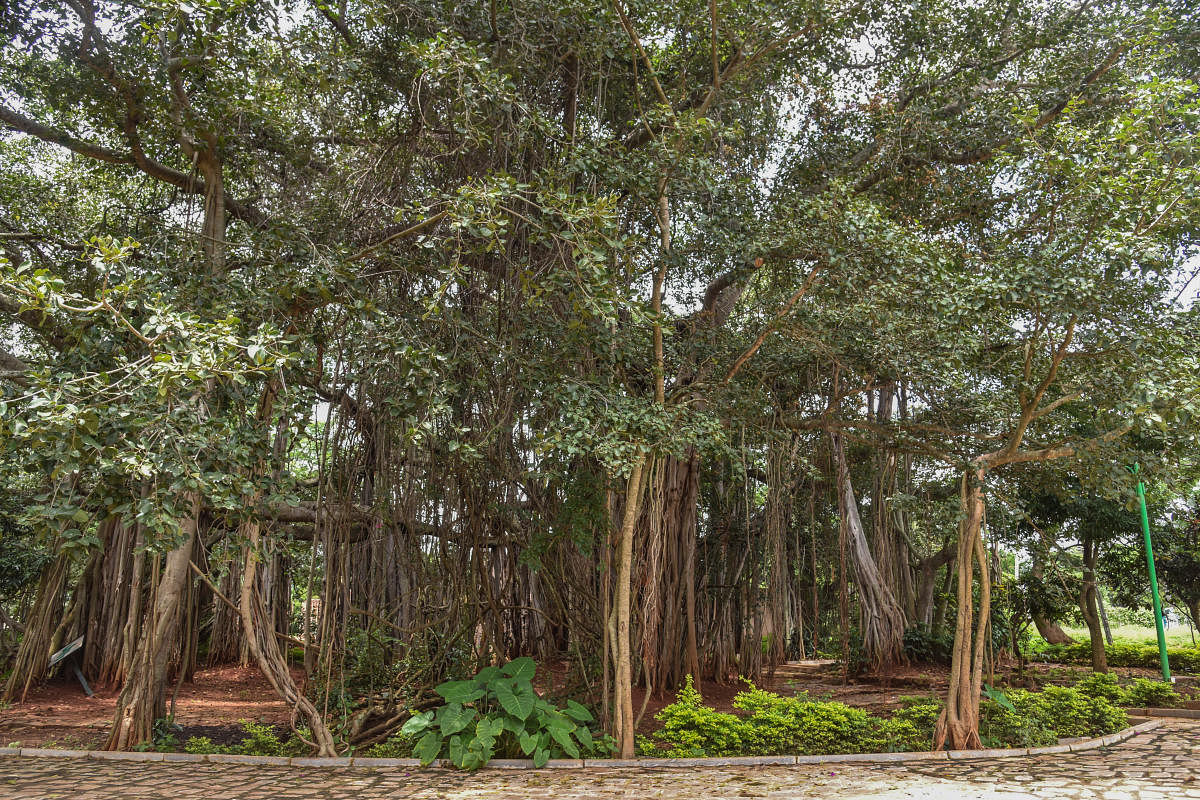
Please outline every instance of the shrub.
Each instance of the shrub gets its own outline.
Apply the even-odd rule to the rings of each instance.
[[[298,756],[304,754],[310,750],[298,736],[292,735],[282,741],[272,726],[246,721],[242,721],[242,728],[246,735],[240,744],[227,746],[216,744],[208,736],[190,737],[183,745],[184,752],[196,754],[227,754],[273,756]]]
[[[741,719],[734,715],[719,712],[703,704],[701,694],[694,688],[690,674],[684,686],[677,695],[675,702],[663,708],[655,717],[664,727],[654,735],[667,745],[666,752],[670,757],[695,757],[737,755],[744,754],[742,739],[743,725]]]
[[[1128,725],[1128,718],[1124,711],[1102,697],[1090,697],[1078,689],[1052,686],[1047,686],[1041,692],[1035,693],[1019,690],[1011,692],[1009,696],[1016,711],[1024,716],[1034,719],[1061,737],[1098,736],[1119,731]]]
[[[980,738],[985,747],[1035,747],[1056,744],[1058,739],[1056,732],[1040,720],[1015,710],[1010,702],[1008,707],[996,700],[983,700],[980,709]]]
[[[1092,673],[1077,683],[1076,688],[1085,695],[1092,698],[1101,697],[1114,704],[1126,704],[1126,694],[1119,685],[1116,675],[1109,673]]]
[[[588,709],[574,701],[568,701],[565,708],[559,709],[537,695],[531,684],[537,665],[528,657],[516,659],[502,667],[487,667],[470,679],[445,682],[435,689],[447,702],[438,709],[414,715],[401,729],[401,735],[416,738],[412,753],[427,765],[440,756],[447,758],[458,768],[473,769],[483,766],[494,756],[530,756],[536,766],[543,766],[551,757],[566,756],[577,759],[582,755],[611,750],[611,740],[596,737],[586,725],[594,720]]]
[[[1172,707],[1178,704],[1181,700],[1180,696],[1169,683],[1143,678],[1138,678],[1128,687],[1123,705],[1142,707]]]
[[[365,757],[378,758],[408,758],[413,756],[413,741],[411,737],[402,733],[396,733],[385,741],[369,746],[362,751],[361,755]]]
[[[1110,667],[1136,667],[1156,669],[1161,665],[1157,644],[1123,641],[1116,641],[1106,647],[1106,658]],[[1090,642],[1085,641],[1062,645],[1052,645],[1037,641],[1032,646],[1032,656],[1038,660],[1065,663],[1091,664]],[[1200,648],[1192,647],[1168,648],[1168,658],[1173,669],[1188,673],[1200,672]]]
[[[188,753],[197,754],[229,753],[229,748],[215,744],[208,736],[201,736],[197,737],[190,737],[184,744],[184,752]]]
[[[736,695],[733,706],[743,713],[739,715],[722,713],[703,705],[699,694],[689,681],[678,695],[676,702],[663,709],[656,717],[664,726],[655,735],[670,756],[760,755],[849,753],[912,750],[928,746],[929,735],[908,718],[883,719],[841,703],[812,701],[805,696],[786,697],[754,688]]]

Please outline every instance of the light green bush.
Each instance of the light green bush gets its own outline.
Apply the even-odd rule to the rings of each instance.
[[[1047,686],[1040,692],[1034,693],[1016,689],[1008,695],[1016,711],[1022,715],[1036,720],[1062,738],[1071,737],[1099,736],[1115,732],[1128,726],[1128,718],[1124,711],[1103,697],[1091,697],[1078,689],[1054,686]]]
[[[1078,690],[1089,697],[1101,697],[1116,705],[1127,705],[1127,693],[1120,687],[1117,676],[1111,673],[1092,673],[1081,680],[1075,685]]]
[[[1139,707],[1173,707],[1179,704],[1182,698],[1169,683],[1143,678],[1138,678],[1131,683],[1125,694],[1123,705]]]
[[[807,696],[785,697],[756,688],[737,694],[733,704],[742,714],[726,714],[705,706],[689,680],[674,702],[655,717],[664,725],[655,735],[668,755],[687,756],[813,754],[908,751],[928,747],[928,734],[907,718],[883,719],[837,702],[812,701]]]

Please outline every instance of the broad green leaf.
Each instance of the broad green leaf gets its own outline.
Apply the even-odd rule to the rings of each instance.
[[[449,736],[459,732],[466,728],[478,713],[473,709],[464,707],[456,703],[450,703],[438,709],[436,717],[437,723],[440,728],[443,737]]]
[[[534,750],[532,757],[532,760],[535,767],[543,767],[548,762],[550,755],[550,751],[545,748],[539,748]]]
[[[515,691],[507,682],[495,682],[494,688],[497,699],[503,709],[509,714],[521,720],[526,720],[533,711],[535,695],[531,687],[518,685]]]
[[[400,732],[408,736],[413,736],[427,729],[433,724],[434,712],[430,711],[426,711],[415,715],[405,722]]]
[[[435,691],[450,703],[466,704],[483,696],[485,691],[477,687],[475,680],[459,680],[442,683],[436,687]]]
[[[536,663],[532,658],[526,657],[522,657],[509,662],[503,668],[504,674],[514,678],[529,681],[534,677],[536,670]]]
[[[448,756],[452,763],[460,768],[464,766],[464,744],[461,736],[455,735],[449,739]]]
[[[579,758],[579,749],[570,732],[559,728],[551,728],[550,733],[553,738],[562,748],[565,752],[573,758]]]
[[[413,752],[416,757],[420,759],[423,765],[427,765],[433,762],[438,756],[441,749],[442,739],[436,730],[430,730],[421,738],[413,748]]]
[[[537,747],[538,743],[538,737],[534,734],[526,732],[519,735],[518,740],[519,745],[523,753],[527,755],[531,754]]]
[[[594,718],[589,710],[581,704],[573,700],[568,700],[565,708],[562,713],[580,722],[591,722]]]
[[[478,672],[475,676],[473,682],[477,684],[486,684],[501,676],[501,671],[499,667],[493,666],[488,666]]]

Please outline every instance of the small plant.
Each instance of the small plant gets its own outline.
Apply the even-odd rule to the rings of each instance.
[[[1124,711],[1102,697],[1090,697],[1078,689],[1054,686],[1047,686],[1040,692],[1013,691],[1010,696],[1017,712],[1025,716],[1036,720],[1061,737],[1099,736],[1120,730],[1128,725],[1128,718]]]
[[[666,745],[666,755],[673,757],[697,757],[735,755],[744,754],[742,739],[743,724],[740,718],[732,714],[722,713],[703,704],[701,694],[695,689],[690,674],[686,679],[684,687],[678,692],[675,702],[663,708],[655,717],[664,727],[654,735]]]
[[[992,700],[986,700],[980,706],[980,741],[987,747],[1036,747],[1056,744],[1058,737],[1057,733],[1037,718],[1028,716],[1015,710],[1011,703],[1006,707]]]
[[[1138,678],[1126,689],[1124,705],[1140,707],[1172,707],[1178,705],[1182,698],[1169,683],[1143,678]]]
[[[436,710],[413,715],[400,730],[404,736],[419,737],[411,751],[426,765],[440,757],[448,758],[457,768],[478,769],[496,755],[529,755],[536,766],[543,766],[552,756],[578,758],[587,753],[611,751],[609,737],[599,738],[586,726],[594,720],[592,714],[579,703],[569,700],[565,708],[559,709],[537,695],[531,683],[537,665],[531,658],[518,658],[502,667],[487,667],[471,679],[443,683],[435,689],[447,702]]]
[[[1115,704],[1127,704],[1127,693],[1123,691],[1119,685],[1116,675],[1109,673],[1092,673],[1077,683],[1076,688],[1088,697],[1101,697]]]
[[[837,702],[815,701],[804,695],[785,697],[753,687],[737,695],[733,704],[742,714],[726,714],[705,706],[689,680],[677,696],[676,702],[663,709],[656,717],[664,726],[655,734],[669,756],[767,755],[848,753],[913,750],[928,746],[929,731],[922,731],[910,718],[883,719]]]
[[[263,724],[243,720],[242,727],[246,735],[240,744],[226,746],[215,743],[207,736],[191,737],[183,744],[183,750],[188,753],[199,754],[226,754],[272,756],[298,756],[308,752],[308,748],[298,736],[294,735],[285,740],[281,740],[273,727]]]
[[[175,723],[171,717],[155,719],[152,728],[152,736],[150,740],[138,743],[133,749],[139,752],[151,751],[156,752],[173,752],[178,748],[179,744],[178,734],[182,731],[182,727]]]
[[[413,756],[413,741],[412,737],[403,733],[397,733],[384,741],[370,746],[362,752],[362,756],[376,758],[408,758]]]

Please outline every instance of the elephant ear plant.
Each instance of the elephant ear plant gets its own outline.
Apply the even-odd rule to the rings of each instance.
[[[449,759],[457,768],[477,769],[496,756],[509,757],[528,756],[540,768],[552,757],[578,758],[585,754],[612,752],[610,737],[594,734],[588,725],[594,721],[592,714],[580,703],[569,699],[565,708],[559,708],[538,696],[532,684],[537,665],[528,657],[516,659],[501,667],[487,667],[470,679],[446,682],[436,687],[436,692],[447,701],[442,707],[415,715],[402,727],[402,734],[416,739],[412,752],[426,765],[440,757]]]

